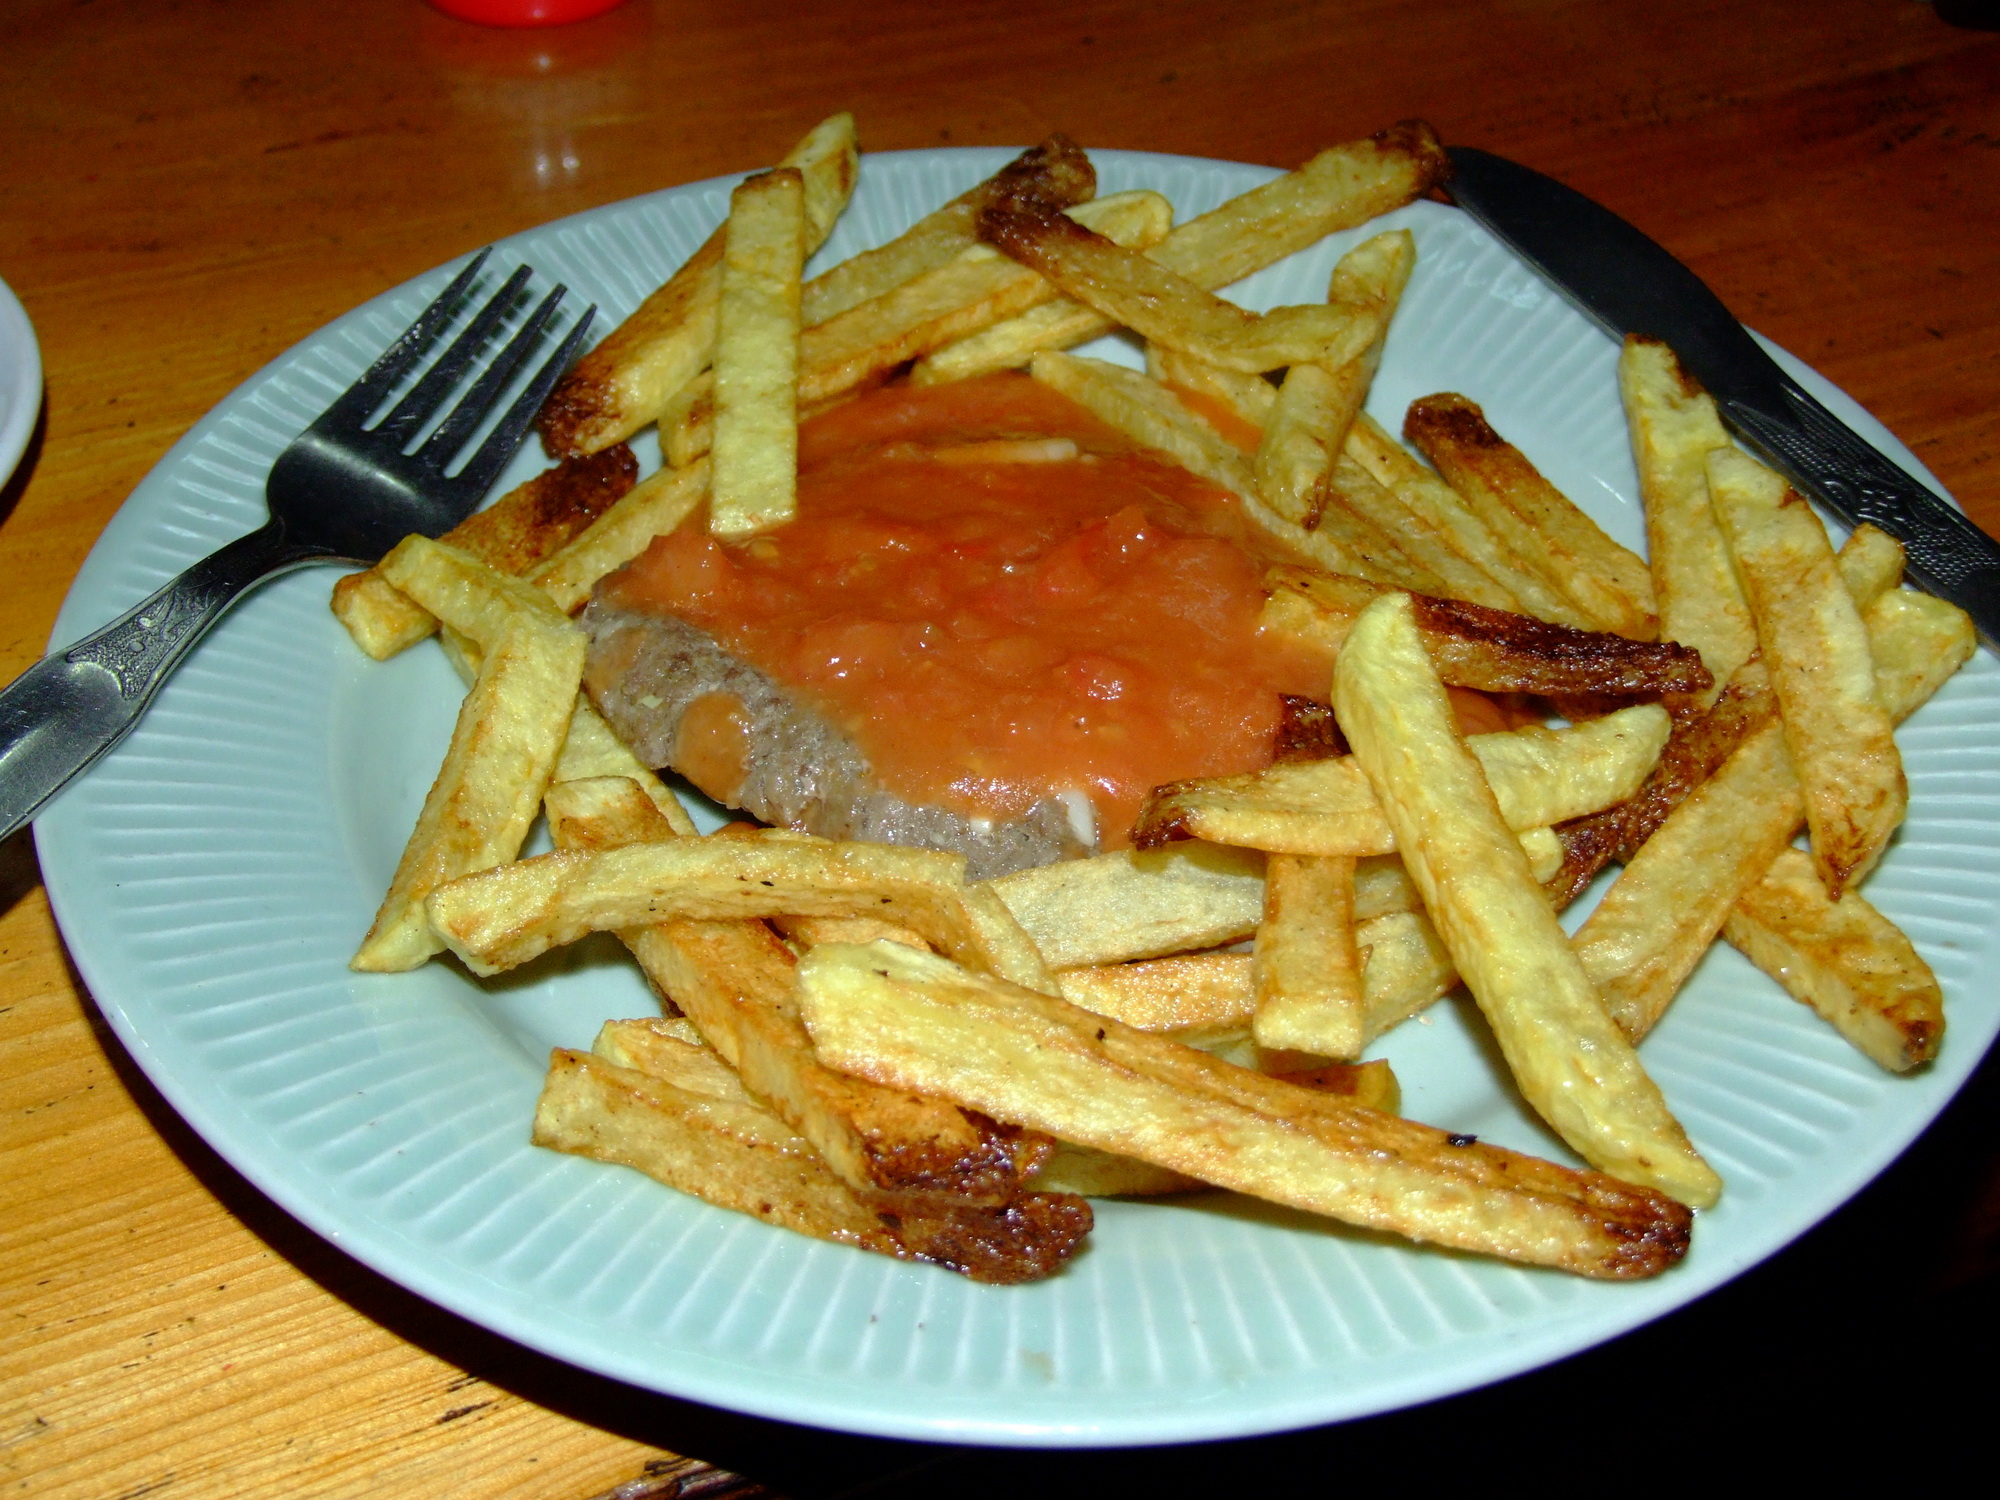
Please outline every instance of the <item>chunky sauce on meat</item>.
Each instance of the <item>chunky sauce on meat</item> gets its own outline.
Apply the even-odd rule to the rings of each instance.
[[[884,388],[810,420],[801,431],[798,519],[747,543],[719,544],[696,523],[664,537],[603,587],[615,606],[674,615],[699,627],[841,725],[869,758],[875,775],[898,796],[979,816],[1013,817],[1051,795],[1081,789],[1092,799],[1104,844],[1121,845],[1146,790],[1168,780],[1251,771],[1270,762],[1283,692],[1326,698],[1331,659],[1257,632],[1266,560],[1228,493],[1123,438],[1062,396],[1011,374],[931,388]]]

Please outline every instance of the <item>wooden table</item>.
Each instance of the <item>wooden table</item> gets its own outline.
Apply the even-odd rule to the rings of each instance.
[[[870,148],[1023,142],[1060,127],[1085,142],[1282,164],[1407,115],[1554,172],[1632,218],[1690,261],[1746,319],[1818,367],[1895,428],[1990,530],[2000,518],[2000,36],[1947,26],[1918,0],[1822,0],[1808,12],[1773,0],[1563,0],[1397,5],[873,0],[776,7],[643,0],[573,29],[509,34],[455,23],[414,1],[8,0],[0,8],[0,269],[37,323],[47,369],[46,418],[22,470],[0,496],[0,679],[35,660],[76,567],[128,491],[192,421],[263,363],[349,306],[479,243],[641,191],[762,163],[827,111],[853,108]],[[1354,1477],[1367,1454],[1421,1454],[1443,1437],[1521,1441],[1522,1424],[1558,1410],[1581,1431],[1642,1436],[1667,1417],[1648,1392],[1674,1391],[1671,1421],[1712,1437],[1772,1419],[1778,1392],[1814,1393],[1844,1367],[1918,1371],[1991,1311],[2000,1249],[2000,1077],[1990,1065],[1912,1154],[1830,1225],[1701,1306],[1567,1365],[1428,1409],[1319,1433],[1156,1455],[990,1457],[809,1433],[644,1395],[526,1353],[407,1295],[296,1225],[183,1127],[104,1028],[53,927],[29,842],[0,848],[0,1468],[10,1493],[61,1495],[662,1496],[736,1487],[690,1454],[800,1496],[1263,1481],[1296,1469]],[[1929,1410],[1833,1390],[1829,1402],[1930,1429]]]

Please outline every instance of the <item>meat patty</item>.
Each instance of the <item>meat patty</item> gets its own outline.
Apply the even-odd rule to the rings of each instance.
[[[713,798],[768,823],[826,837],[955,851],[967,857],[969,879],[980,880],[1093,852],[1073,824],[1069,803],[1052,796],[1015,819],[978,819],[944,807],[911,803],[878,782],[866,755],[841,728],[701,630],[676,618],[619,609],[600,598],[590,604],[581,619],[590,642],[584,683],[599,711],[640,759],[650,766],[678,770]]]

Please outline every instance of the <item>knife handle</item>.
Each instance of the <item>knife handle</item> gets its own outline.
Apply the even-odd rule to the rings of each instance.
[[[1892,463],[1791,380],[1781,376],[1776,392],[1791,410],[1780,415],[1734,400],[1722,402],[1723,416],[1771,460],[1851,525],[1869,522],[1905,543],[1910,572],[1922,586],[1967,610],[1988,640],[2000,640],[2000,545],[1947,502]]]

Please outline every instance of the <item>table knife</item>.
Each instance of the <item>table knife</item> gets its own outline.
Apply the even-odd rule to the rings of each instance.
[[[1905,473],[1786,375],[1705,283],[1661,246],[1604,207],[1548,176],[1482,150],[1454,146],[1448,192],[1454,202],[1537,269],[1616,338],[1639,333],[1672,346],[1682,365],[1712,396],[1724,421],[1748,446],[1850,525],[1868,521],[1904,543],[1910,580],[1967,611],[1988,645],[2000,650],[2000,546],[1947,501]]]

